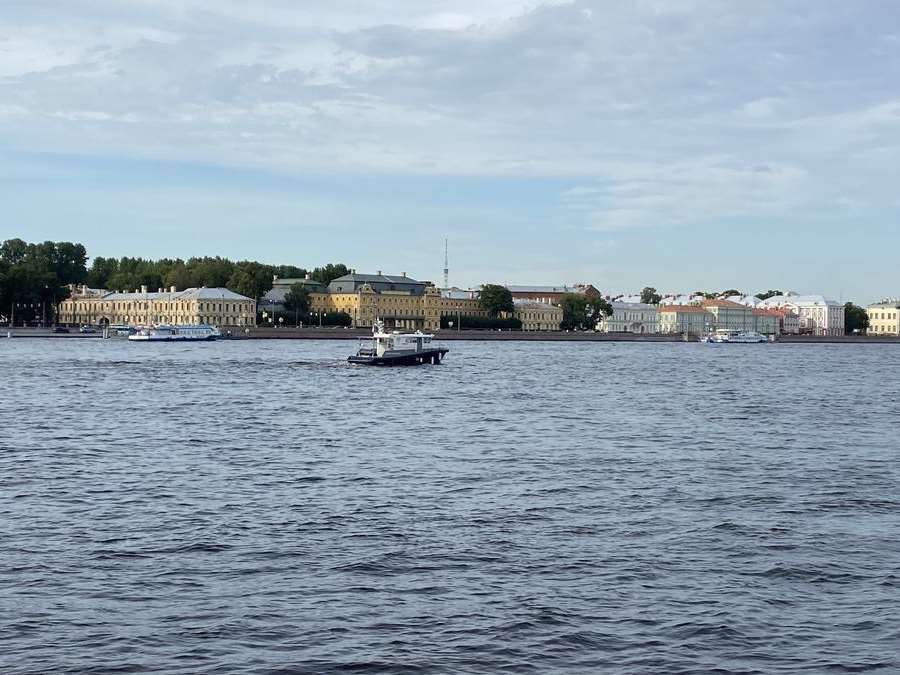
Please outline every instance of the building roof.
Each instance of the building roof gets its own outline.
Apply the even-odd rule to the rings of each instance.
[[[881,302],[868,305],[866,309],[900,309],[900,300],[886,300]]]
[[[728,309],[734,309],[747,310],[748,306],[728,300],[720,299],[708,299],[701,302],[701,307],[712,307]]]
[[[416,280],[410,277],[402,275],[364,274],[352,273],[333,280],[332,283],[339,282],[374,283],[397,284],[420,284],[424,286],[425,282]]]
[[[479,296],[479,291],[476,289],[464,289],[453,287],[455,288],[442,289],[440,293],[442,298],[454,300],[466,300],[477,299]]]
[[[638,302],[620,301],[612,301],[611,306],[615,309],[651,311],[656,311],[659,309],[656,305]]]
[[[760,302],[758,306],[763,307],[781,307],[793,305],[806,307],[813,306],[821,306],[825,307],[830,306],[843,306],[842,303],[830,299],[823,295],[819,294],[802,295],[790,293],[785,295],[775,296]]]
[[[115,292],[110,292],[96,298],[101,300],[116,301],[157,300],[209,300],[213,299],[236,300],[253,300],[222,287],[212,288],[202,287],[200,288],[189,288],[182,291],[172,292],[156,292],[138,293],[128,292],[123,293]]]
[[[668,312],[681,313],[703,313],[710,314],[707,310],[700,306],[692,305],[662,305],[657,308],[660,313]]]
[[[586,284],[576,284],[575,286],[559,285],[560,286],[540,285],[506,285],[505,287],[512,293],[543,293],[558,294],[581,293],[585,292],[590,286]]]
[[[514,299],[513,303],[516,310],[528,309],[544,311],[557,311],[562,312],[563,310],[557,306],[549,303],[536,301],[537,300],[523,299]]]

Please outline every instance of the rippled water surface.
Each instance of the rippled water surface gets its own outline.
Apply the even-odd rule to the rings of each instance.
[[[444,365],[379,370],[344,364],[353,342],[271,341],[181,345],[92,340],[0,340],[0,669],[4,673],[114,672],[249,673],[685,673],[900,672],[900,346],[454,343]]]

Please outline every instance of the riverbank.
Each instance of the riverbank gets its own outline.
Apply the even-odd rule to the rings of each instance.
[[[662,343],[683,342],[682,335],[641,335],[625,333],[609,333],[550,331],[542,332],[470,330],[462,331],[440,330],[434,332],[435,339],[441,341],[510,341],[533,342],[621,342]],[[241,329],[223,330],[223,339],[240,340],[352,340],[371,336],[371,330],[335,327],[273,328],[257,327],[245,331]],[[900,336],[811,336],[783,335],[777,341],[783,344],[900,344]],[[0,339],[8,334],[14,338],[59,338],[96,339],[102,334],[81,334],[75,328],[69,333],[55,333],[49,328],[16,328],[12,329],[0,329]]]

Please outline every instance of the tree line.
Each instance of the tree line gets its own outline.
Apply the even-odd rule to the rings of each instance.
[[[88,253],[81,243],[48,241],[40,243],[32,243],[16,238],[0,242],[0,317],[5,321],[23,322],[50,321],[60,302],[69,296],[68,286],[85,284],[92,288],[131,292],[145,286],[151,291],[173,287],[178,291],[193,287],[222,287],[257,300],[272,288],[274,276],[285,278],[311,278],[323,284],[349,273],[349,268],[341,263],[332,263],[310,270],[292,265],[272,265],[249,260],[235,261],[222,257],[163,258],[157,260],[138,257],[94,257],[88,267]]]

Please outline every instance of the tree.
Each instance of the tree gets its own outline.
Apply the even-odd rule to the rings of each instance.
[[[330,263],[323,267],[316,267],[310,275],[311,279],[315,280],[326,286],[334,280],[350,273],[349,267],[341,263],[335,264]]]
[[[164,284],[167,289],[174,286],[176,290],[181,291],[195,286],[193,277],[189,269],[182,263],[174,266],[168,271],[164,278]]]
[[[309,310],[309,290],[301,283],[295,283],[290,287],[285,296],[282,304],[287,311],[294,312],[295,318],[295,325],[299,324],[299,316],[308,314]]]
[[[768,291],[756,294],[756,298],[760,300],[766,300],[770,298],[778,296],[783,295],[782,291],[778,290],[768,290]]]
[[[493,317],[497,317],[502,312],[513,312],[515,308],[513,301],[512,295],[508,288],[501,285],[491,284],[482,286],[479,296],[479,303],[482,308],[490,312]]]
[[[93,288],[104,289],[111,289],[110,280],[118,271],[118,263],[117,259],[113,258],[96,257],[93,260],[87,276],[87,285]]]
[[[228,289],[240,294],[258,301],[260,297],[270,290],[273,285],[272,267],[257,262],[243,261],[235,264],[235,269],[227,285]]]
[[[650,287],[645,287],[641,292],[641,303],[657,305],[662,299],[661,295],[658,293],[656,288]]]
[[[292,265],[279,265],[274,267],[273,274],[279,277],[279,279],[286,279],[297,278],[302,279],[306,277],[307,273],[306,269]]]
[[[613,314],[613,309],[610,303],[602,297],[590,298],[582,294],[568,294],[562,297],[561,305],[563,312],[562,328],[569,330],[577,329],[584,330],[594,330],[604,315],[609,316]]]
[[[198,286],[203,286],[211,288],[227,286],[235,270],[235,265],[231,260],[218,257],[191,258],[187,261],[186,266],[191,275],[193,283]]]
[[[68,295],[67,284],[83,283],[87,276],[86,262],[87,258],[83,245],[69,242],[57,242],[47,241],[37,244],[28,243],[20,239],[9,239],[0,244],[0,270],[2,274],[0,281],[0,302],[4,309],[10,307],[10,319],[14,318],[16,305],[21,305],[22,312],[21,319],[34,320],[39,316],[42,324],[49,318],[47,310],[54,311],[59,302]]]
[[[845,305],[845,334],[864,333],[869,326],[869,318],[865,309],[856,305],[849,301]]]
[[[720,293],[719,296],[721,298],[725,298],[733,296],[740,296],[744,294],[736,289],[729,289]]]

